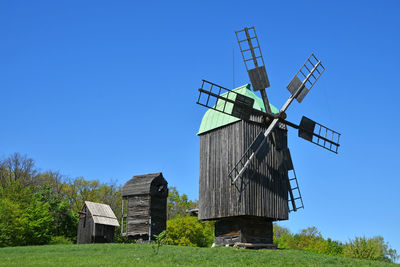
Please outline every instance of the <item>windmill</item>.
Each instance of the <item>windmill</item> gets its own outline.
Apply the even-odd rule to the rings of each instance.
[[[279,111],[270,104],[265,90],[270,85],[255,28],[249,27],[236,32],[236,36],[249,78],[254,91],[260,91],[261,99],[254,94],[247,85],[231,90],[203,79],[197,103],[209,109],[204,116],[199,130],[200,142],[199,207],[199,220],[215,220],[215,245],[235,245],[247,247],[272,247],[272,221],[287,220],[289,212],[304,208],[303,202],[287,142],[287,126],[297,129],[300,137],[332,152],[338,153],[340,134],[304,116],[298,125],[287,120],[285,113],[295,98],[300,104],[325,70],[321,62],[314,54],[310,55],[287,86],[290,96]]]

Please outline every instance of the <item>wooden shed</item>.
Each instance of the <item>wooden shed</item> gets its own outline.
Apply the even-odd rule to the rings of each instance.
[[[77,244],[96,243],[110,243],[114,242],[115,227],[119,225],[118,221],[114,213],[109,205],[87,201],[85,203],[82,209],[79,213],[79,219],[77,239]]]
[[[274,132],[275,139],[270,138],[268,142],[269,152],[262,158],[256,159],[237,182],[233,184],[228,176],[229,172],[239,160],[251,143],[265,127],[260,124],[248,122],[210,109],[206,112],[201,123],[199,132],[200,140],[199,202],[199,220],[217,220],[215,226],[215,245],[221,245],[241,243],[262,244],[272,244],[272,221],[287,220],[289,211],[288,200],[288,171],[283,167],[284,161],[284,152],[287,147],[287,131],[284,126],[276,128]],[[249,84],[235,89],[235,91],[254,99],[254,108],[265,111],[263,103],[250,89]],[[277,109],[271,105],[272,111],[276,113]]]
[[[152,173],[148,174],[135,176],[124,185],[122,189],[122,211],[121,234],[126,237],[138,240],[148,240],[166,229],[167,211],[168,184],[161,173]]]

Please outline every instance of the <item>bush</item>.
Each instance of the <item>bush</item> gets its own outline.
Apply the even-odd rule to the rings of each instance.
[[[276,242],[279,248],[283,248],[303,250],[308,250],[316,252],[325,254],[327,251],[328,243],[324,240],[319,232],[316,227],[311,227],[304,229],[298,234],[292,235],[288,230],[283,232]],[[278,228],[277,232],[283,230]]]
[[[297,248],[296,244],[294,240],[294,235],[290,233],[283,233],[279,238],[274,241],[278,246],[278,248],[285,249],[295,249]]]
[[[396,250],[390,249],[387,243],[385,243],[383,237],[378,236],[373,238],[359,237],[355,237],[355,239],[350,241],[345,247],[343,252],[345,257],[349,257],[361,259],[365,259],[385,261],[395,261],[398,257]]]
[[[165,244],[176,245],[199,247],[210,247],[214,240],[214,222],[205,222],[200,221],[195,217],[179,217],[179,216],[167,221],[167,232],[165,240],[164,239]]]
[[[48,243],[52,245],[63,244],[73,244],[72,240],[69,239],[69,238],[62,236],[52,236],[50,242]]]
[[[336,256],[342,256],[343,254],[343,250],[344,246],[341,242],[332,240],[329,237],[326,241],[326,246],[327,244],[326,250],[326,254]]]
[[[316,227],[311,227],[304,229],[298,234],[292,234],[285,228],[278,227],[276,232],[277,233],[282,233],[278,238],[274,231],[274,239],[279,248],[288,249],[307,250],[319,253],[324,254],[339,256],[343,255],[343,243],[336,241],[332,241],[329,237],[326,241]]]
[[[353,240],[351,240],[346,245],[338,241],[334,241],[329,238],[326,241],[316,227],[311,227],[304,229],[298,234],[293,234],[287,229],[274,224],[274,241],[278,246],[278,248],[287,249],[308,250],[323,254],[338,256],[342,256],[361,259],[375,260],[391,262],[395,262],[399,257],[395,249],[391,249],[387,243],[385,243],[383,237],[380,236],[368,239],[364,237],[357,237]]]

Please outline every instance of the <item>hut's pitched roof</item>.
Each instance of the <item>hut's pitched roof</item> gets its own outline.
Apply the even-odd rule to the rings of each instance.
[[[217,128],[239,121],[240,119],[220,112],[209,108],[203,117],[199,130],[197,134],[199,135]],[[255,100],[253,107],[255,109],[260,110],[265,112],[265,108],[262,99],[255,95],[250,89],[250,85],[246,84],[233,90],[233,91],[251,98]],[[231,104],[227,104],[225,108],[226,112],[231,112],[233,107]],[[277,113],[280,111],[270,103],[270,106],[272,113]],[[217,109],[219,105],[224,105],[226,101],[219,101],[218,99],[217,105]],[[232,94],[228,95],[226,93],[222,95],[231,99],[234,95]]]
[[[110,206],[106,204],[97,203],[88,201],[84,201],[87,208],[92,216],[94,223],[99,224],[115,226],[120,226],[116,217]]]
[[[153,173],[142,175],[132,176],[134,177],[127,182],[126,182],[122,189],[122,193],[121,191],[122,196],[137,195],[151,194],[151,187],[153,183],[157,182],[157,184],[167,185],[167,183],[163,176],[161,172],[159,173]]]

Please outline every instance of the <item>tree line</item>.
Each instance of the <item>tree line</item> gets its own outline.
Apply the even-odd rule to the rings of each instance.
[[[36,245],[67,243],[76,243],[78,220],[78,212],[83,207],[84,201],[92,201],[110,205],[116,216],[121,222],[121,186],[114,182],[106,183],[95,180],[88,180],[83,177],[70,178],[57,171],[41,171],[37,168],[33,159],[19,153],[15,153],[4,159],[0,160],[0,247],[11,246]],[[393,249],[379,236],[371,238],[358,237],[345,243],[323,238],[320,232],[314,227],[307,228],[295,235],[287,229],[274,223],[274,242],[280,248],[306,250],[324,254],[347,257],[387,261],[394,261],[398,258],[397,251]],[[210,247],[214,240],[214,222],[203,222],[187,215],[187,210],[197,206],[197,201],[190,200],[186,194],[180,194],[176,187],[170,186],[167,204],[167,227],[164,242],[171,245]],[[128,239],[121,238],[120,229],[116,229],[116,242],[128,242]]]
[[[0,161],[0,247],[10,246],[37,245],[60,243],[76,243],[78,220],[78,213],[82,208],[86,200],[110,205],[118,220],[121,221],[121,186],[113,182],[105,183],[98,180],[89,180],[82,177],[70,178],[57,171],[41,171],[36,167],[34,159],[20,153],[15,153]],[[186,216],[186,210],[196,207],[197,202],[189,200],[188,195],[179,193],[176,187],[170,187],[167,205],[168,219]],[[120,242],[126,241],[120,237],[120,231],[117,227],[115,241]]]
[[[0,247],[8,246],[39,245],[57,242],[72,243],[76,242],[78,219],[78,213],[86,200],[96,202],[105,203],[111,206],[117,217],[121,218],[121,188],[114,183],[103,183],[98,180],[88,180],[83,177],[69,178],[56,171],[46,171],[42,172],[36,167],[33,159],[19,153],[15,153],[0,161]]]
[[[330,238],[325,239],[316,227],[310,227],[303,229],[297,234],[291,233],[290,230],[277,224],[274,224],[274,242],[282,249],[290,249],[312,251],[317,253],[335,256],[354,258],[391,262],[394,262],[400,258],[396,250],[391,248],[389,244],[385,242],[383,237],[377,236],[371,238],[363,237],[356,237],[345,243],[333,240]]]

